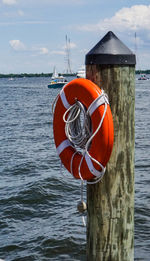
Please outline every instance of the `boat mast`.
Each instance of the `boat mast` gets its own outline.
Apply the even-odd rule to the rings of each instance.
[[[69,40],[66,34],[66,56],[67,68],[66,73],[72,73],[70,59],[70,38]]]
[[[136,67],[136,71],[137,69],[140,73],[141,75],[141,70],[142,72],[141,67],[139,56],[139,52],[137,43],[138,43],[137,33],[135,31],[135,48],[136,62],[137,60]]]

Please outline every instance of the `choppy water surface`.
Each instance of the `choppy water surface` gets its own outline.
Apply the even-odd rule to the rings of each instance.
[[[79,199],[80,190],[79,181],[67,178],[60,174],[60,163],[57,156],[53,140],[52,125],[52,118],[51,105],[59,90],[47,88],[49,78],[24,78],[11,80],[7,79],[0,79],[0,142],[1,146],[0,151],[0,258],[6,261],[14,261],[51,260],[80,261],[85,260],[86,230],[76,209],[76,204]],[[150,253],[150,195],[149,191],[150,185],[150,136],[149,132],[150,126],[150,104],[149,100],[150,92],[150,81],[140,82],[136,81],[136,122],[135,169],[135,260],[144,261],[148,261]]]
[[[135,256],[136,260],[143,261],[150,261],[150,80],[146,81],[136,81],[136,93],[135,124]]]

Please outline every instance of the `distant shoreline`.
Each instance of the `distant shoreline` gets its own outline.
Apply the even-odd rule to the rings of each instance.
[[[0,74],[0,78],[18,78],[33,77],[51,77],[52,75],[52,73],[25,73],[15,74],[12,73],[8,74]],[[136,70],[136,74],[150,74],[150,70]],[[65,73],[63,74],[58,74],[61,75],[68,77],[67,76],[69,77],[70,76],[75,76],[78,74],[76,73],[69,74]]]
[[[51,77],[52,75],[52,73],[27,73],[15,74],[12,73],[8,74],[0,74],[0,78],[18,78],[33,77]],[[61,75],[68,77],[66,76],[76,76],[76,73],[69,74],[65,73],[67,74],[63,73],[65,74],[58,74]]]

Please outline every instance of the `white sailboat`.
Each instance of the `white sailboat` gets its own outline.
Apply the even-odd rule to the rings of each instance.
[[[54,80],[54,79],[59,77],[59,76],[56,70],[56,67],[54,67],[53,73],[51,79]]]
[[[55,67],[54,68],[50,83],[48,84],[48,88],[61,88],[68,82],[66,78],[62,75],[58,75],[58,74]]]

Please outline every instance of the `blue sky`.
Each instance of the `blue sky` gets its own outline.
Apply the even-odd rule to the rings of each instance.
[[[150,0],[102,0],[15,0],[0,0],[0,33],[1,37],[0,44],[0,73],[30,73],[52,72],[55,65],[58,72],[63,72],[67,69],[66,56],[66,46],[65,48],[66,34],[70,42],[70,58],[72,71],[76,72],[85,61],[85,54],[109,31],[113,31],[121,41],[122,40],[134,53],[136,49],[137,59],[137,69],[150,69]],[[137,36],[135,42],[135,31]]]

